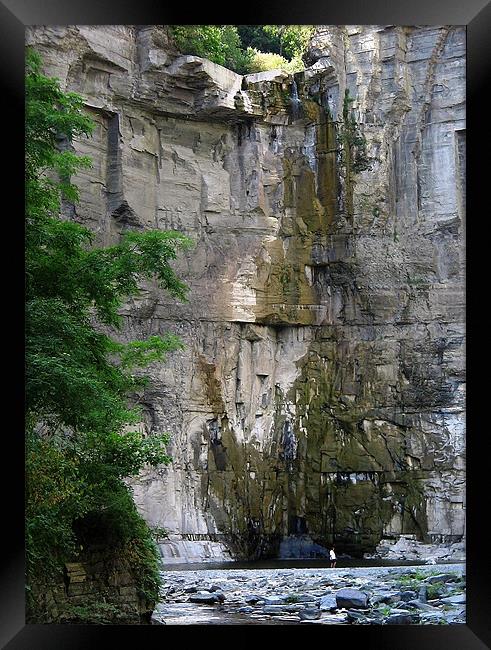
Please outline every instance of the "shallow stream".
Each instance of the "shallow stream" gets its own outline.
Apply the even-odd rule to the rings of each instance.
[[[248,563],[231,562],[212,564],[171,565],[162,572],[163,581],[162,598],[154,613],[154,619],[171,625],[304,624],[385,624],[395,622],[426,624],[465,624],[465,564],[418,565],[413,562],[400,563],[369,560],[339,559],[337,568],[329,569],[327,560],[277,560]],[[335,596],[342,589],[356,590],[367,595],[367,604],[341,607]],[[440,593],[435,594],[430,585],[436,575],[443,576]],[[420,585],[429,590],[428,600],[421,594]]]

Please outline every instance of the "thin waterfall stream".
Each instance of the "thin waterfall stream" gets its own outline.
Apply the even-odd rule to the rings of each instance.
[[[302,103],[298,95],[298,88],[295,79],[293,79],[291,89],[291,96],[290,100],[291,102],[291,106],[292,120],[295,121],[302,117]]]

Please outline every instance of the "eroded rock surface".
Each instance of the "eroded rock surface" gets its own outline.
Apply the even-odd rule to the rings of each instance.
[[[463,242],[465,187],[465,35],[464,27],[319,26],[309,51],[310,68],[292,77],[279,72],[241,76],[198,57],[179,55],[163,26],[53,26],[28,28],[28,39],[43,55],[46,72],[60,78],[63,86],[82,95],[97,126],[93,138],[75,143],[77,151],[92,156],[93,168],[80,174],[81,203],[67,208],[70,217],[93,228],[100,244],[114,243],[125,229],[163,228],[180,230],[194,238],[195,248],[181,258],[175,268],[191,287],[188,304],[178,304],[149,284],[125,309],[125,339],[172,331],[182,336],[186,349],[151,367],[152,385],[138,398],[145,410],[145,431],[168,430],[172,435],[172,466],[144,473],[133,485],[137,504],[150,523],[168,529],[174,546],[161,542],[167,556],[200,553],[204,543],[211,557],[225,545],[233,555],[254,557],[277,553],[283,540],[299,536],[324,549],[335,538],[337,547],[351,553],[371,552],[382,539],[408,534],[423,542],[462,542],[465,522],[464,464],[464,325]]]

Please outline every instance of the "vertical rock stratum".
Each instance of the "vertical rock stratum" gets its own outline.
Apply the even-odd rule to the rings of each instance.
[[[321,552],[334,540],[339,551],[370,552],[382,541],[409,534],[426,543],[461,542],[465,533],[464,341],[465,116],[465,27],[318,26],[309,48],[307,69],[293,76],[277,71],[242,76],[201,58],[177,53],[164,26],[29,27],[27,39],[43,55],[45,71],[82,96],[97,125],[93,138],[75,143],[76,150],[93,157],[93,168],[80,175],[81,203],[66,207],[67,216],[93,228],[101,246],[116,241],[125,229],[179,229],[192,237],[196,247],[180,259],[175,269],[191,287],[188,304],[178,304],[149,284],[126,308],[123,337],[133,338],[172,331],[182,336],[186,349],[151,367],[152,386],[137,398],[145,413],[144,431],[169,430],[173,465],[145,473],[133,485],[136,503],[150,524],[166,527],[171,538],[161,546],[163,554],[215,553],[224,544],[234,557]]]

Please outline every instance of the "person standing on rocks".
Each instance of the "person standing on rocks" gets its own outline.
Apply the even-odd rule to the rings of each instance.
[[[336,556],[334,548],[334,546],[332,546],[329,553],[330,563],[330,568],[335,568],[336,566]]]

